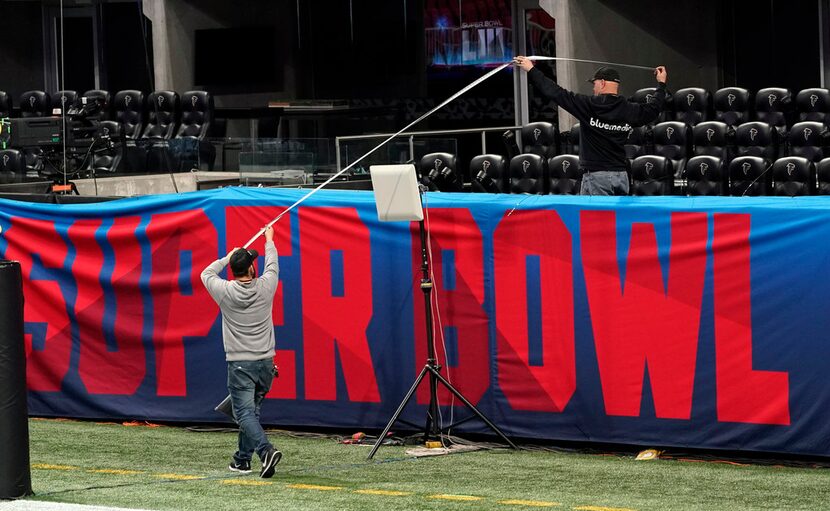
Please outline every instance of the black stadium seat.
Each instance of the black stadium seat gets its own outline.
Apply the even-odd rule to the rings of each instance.
[[[549,159],[547,163],[549,180],[548,187],[549,193],[560,195],[567,194],[574,195],[580,193],[581,179],[578,157],[574,155],[560,155]]]
[[[763,122],[748,122],[737,127],[735,131],[735,136],[736,156],[756,156],[771,161],[777,158],[778,154],[778,132],[769,125]]]
[[[813,162],[817,162],[821,160],[825,157],[825,142],[827,138],[827,129],[825,125],[819,122],[806,121],[797,123],[790,130],[787,138],[788,156],[801,156]]]
[[[720,196],[726,194],[726,177],[724,171],[724,161],[717,157],[706,155],[692,157],[687,163],[686,168],[686,189],[689,196]]]
[[[734,136],[734,132],[726,123],[718,121],[707,121],[697,125],[692,129],[693,137],[694,155],[703,155],[714,156],[720,159],[728,162],[732,158],[731,143],[730,139]]]
[[[830,158],[825,158],[816,164],[817,182],[817,194],[824,195],[830,195]]]
[[[800,91],[796,97],[796,101],[797,117],[798,121],[814,121],[826,124],[830,121],[830,91],[822,88],[813,88]]]
[[[730,162],[729,167],[730,195],[735,196],[761,196],[767,194],[770,179],[769,168],[769,164],[762,158],[755,156],[739,156]]]
[[[709,92],[701,88],[691,87],[678,90],[673,94],[674,120],[679,122],[683,122],[691,126],[709,120],[709,113],[711,109],[711,96]]]
[[[630,98],[630,100],[642,104],[651,103],[654,99],[654,95],[656,91],[656,87],[650,87],[637,90]],[[672,112],[673,96],[667,93],[663,110],[651,124],[651,125],[668,121],[674,120]]]
[[[437,152],[424,155],[419,162],[418,173],[421,178],[421,182],[431,190],[447,192],[457,192],[462,190],[462,183],[458,171],[456,155],[443,152]]]
[[[98,125],[98,140],[104,141],[96,143],[96,147],[88,161],[86,170],[91,171],[96,175],[115,172],[117,169],[123,156],[124,147],[121,124],[115,121],[101,121]]]
[[[772,87],[759,90],[755,97],[755,105],[756,119],[761,122],[765,122],[774,128],[782,138],[786,135],[787,129],[791,123],[792,103],[792,93],[789,89]]]
[[[685,167],[685,164],[690,154],[691,142],[691,130],[688,125],[682,122],[673,121],[658,124],[652,129],[653,141],[653,154],[665,157],[672,161],[672,168],[675,173],[675,177],[682,178],[682,173]]]
[[[71,108],[77,106],[78,96],[76,91],[72,90],[64,90],[62,91],[58,91],[52,94],[50,102],[52,107],[52,114],[57,115],[61,115]]]
[[[781,196],[794,196],[811,195],[815,193],[815,186],[816,180],[814,163],[804,158],[796,156],[780,158],[773,164],[772,170],[773,190],[774,195]]]
[[[51,105],[50,98],[45,92],[37,90],[31,90],[23,93],[20,98],[20,109],[21,117],[43,117],[51,115]]]
[[[673,187],[674,173],[671,160],[662,156],[648,155],[637,157],[632,163],[631,168],[631,178],[632,182],[631,191],[632,195],[648,196],[661,195],[671,195]]]
[[[105,90],[88,90],[80,97],[81,106],[87,112],[85,116],[88,120],[101,121],[110,120],[110,106],[111,100],[110,93]]]
[[[523,126],[521,132],[521,139],[523,147],[522,152],[536,154],[546,159],[556,155],[558,151],[558,132],[553,124],[546,122],[535,122]]]
[[[520,154],[511,159],[509,167],[510,193],[519,193],[542,194],[544,191],[544,161],[541,156],[534,154]]]
[[[650,132],[646,126],[632,128],[629,132],[625,145],[626,157],[630,160],[642,155],[647,154],[648,148],[648,141],[651,136]]]
[[[214,117],[214,103],[213,96],[207,91],[187,91],[182,96],[182,106],[181,123],[175,138],[180,145],[177,158],[179,162],[177,166],[181,169],[188,170],[192,168],[200,168],[203,163],[207,170],[212,170],[215,157],[215,148],[207,138]]]
[[[470,170],[472,190],[474,192],[504,193],[506,189],[505,176],[506,163],[504,156],[493,154],[486,154],[474,157],[470,162]]]
[[[148,148],[145,168],[151,172],[159,170],[170,172],[174,170],[174,165],[170,154],[168,141],[174,136],[179,122],[180,104],[179,95],[173,91],[155,91],[147,97],[148,120],[140,139]]]
[[[715,113],[715,120],[722,122],[730,126],[735,126],[743,123],[749,121],[749,115],[751,108],[751,95],[747,89],[736,87],[728,87],[720,89],[714,93],[713,102]]]
[[[567,140],[565,153],[579,155],[580,133],[580,123],[575,123],[572,127],[567,134]]]
[[[0,151],[0,183],[6,183],[18,181],[22,179],[25,169],[22,153],[16,149],[5,149]]]

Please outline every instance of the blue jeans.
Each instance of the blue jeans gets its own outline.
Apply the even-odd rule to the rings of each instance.
[[[625,171],[605,171],[589,172],[587,171],[583,174],[580,195],[629,195],[629,185],[628,176]]]
[[[234,417],[239,427],[238,451],[234,454],[234,458],[237,462],[250,461],[255,451],[260,458],[272,447],[259,421],[261,404],[265,396],[270,390],[274,377],[273,370],[273,360],[269,358],[264,360],[252,361],[228,361],[228,371],[227,384],[231,399]]]

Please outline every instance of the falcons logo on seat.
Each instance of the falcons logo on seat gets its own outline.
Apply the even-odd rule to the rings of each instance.
[[[810,100],[811,107],[815,107],[816,104],[819,98],[816,94],[811,94],[809,98]]]
[[[542,131],[538,128],[535,128],[533,131],[534,140],[537,141],[538,141]]]
[[[10,158],[9,155],[5,154],[3,156],[3,166],[6,167]]]
[[[707,139],[710,143],[715,133],[715,130],[711,128],[710,128],[706,130]]]
[[[653,163],[649,162],[646,162],[644,166],[646,176],[652,177],[650,175],[650,173],[654,166]]]
[[[563,159],[562,166],[563,173],[567,173],[568,168],[572,165],[571,164],[569,161]]]
[[[165,100],[164,96],[158,96],[158,100],[157,100],[159,107],[161,107]]]
[[[777,100],[778,99],[777,95],[773,94],[769,94],[768,97],[768,101],[770,106],[774,106],[773,105]]]
[[[482,162],[482,170],[486,172],[488,172],[487,171],[491,165],[491,162],[487,160],[486,160]]]
[[[728,105],[731,107],[736,98],[737,97],[733,94],[731,93],[727,95]]]
[[[528,160],[523,160],[522,163],[522,172],[526,174],[531,164]]]
[[[749,130],[751,141],[754,141],[758,133],[758,131],[756,128],[752,128]]]
[[[701,176],[705,176],[706,172],[708,169],[708,164],[704,162],[702,162],[699,166],[699,171],[700,169]]]
[[[742,170],[744,175],[748,177],[748,173],[751,168],[751,164],[748,162],[744,162],[742,165]]]
[[[31,107],[34,107],[36,100],[35,96],[30,96],[28,101],[29,101]]]
[[[649,93],[650,94],[646,94],[645,99],[646,99],[646,103],[651,103],[654,99],[654,95]]]
[[[795,164],[791,162],[788,162],[786,166],[786,170],[789,176],[792,176],[795,169]]]
[[[191,103],[194,108],[197,104],[198,102],[198,97],[194,95],[194,96],[191,97]]]
[[[687,104],[690,106],[691,106],[695,99],[695,96],[692,94],[690,93],[686,95],[687,100]]]
[[[441,170],[441,165],[443,164],[443,160],[436,158],[433,163],[434,163],[434,169],[437,170]]]
[[[673,127],[669,126],[668,128],[667,126],[666,132],[667,138],[671,139],[675,130]]]
[[[805,141],[809,141],[809,138],[813,131],[811,128],[804,128],[803,133],[803,134]]]

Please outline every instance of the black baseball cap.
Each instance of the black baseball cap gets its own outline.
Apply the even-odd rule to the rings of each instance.
[[[257,250],[240,248],[233,253],[230,258],[230,267],[234,276],[244,276],[248,274],[248,269],[258,257],[258,253]]]
[[[620,83],[620,76],[617,70],[609,67],[600,67],[594,74],[593,78],[592,78],[587,81],[592,83],[596,80],[600,79],[613,82]]]

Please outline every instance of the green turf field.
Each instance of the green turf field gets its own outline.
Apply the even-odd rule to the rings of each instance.
[[[548,507],[571,510],[650,509],[668,510],[713,509],[830,509],[830,468],[793,468],[668,460],[635,461],[633,456],[610,456],[552,452],[493,450],[424,458],[407,457],[405,450],[412,447],[383,446],[372,463],[365,460],[370,447],[339,444],[325,438],[298,438],[274,432],[270,438],[284,454],[273,479],[261,480],[256,473],[241,475],[226,470],[236,443],[235,432],[195,432],[171,427],[147,428],[85,422],[30,420],[32,475],[35,499],[64,502],[164,510],[244,510],[248,509],[349,510],[478,510],[482,509],[527,510]]]

